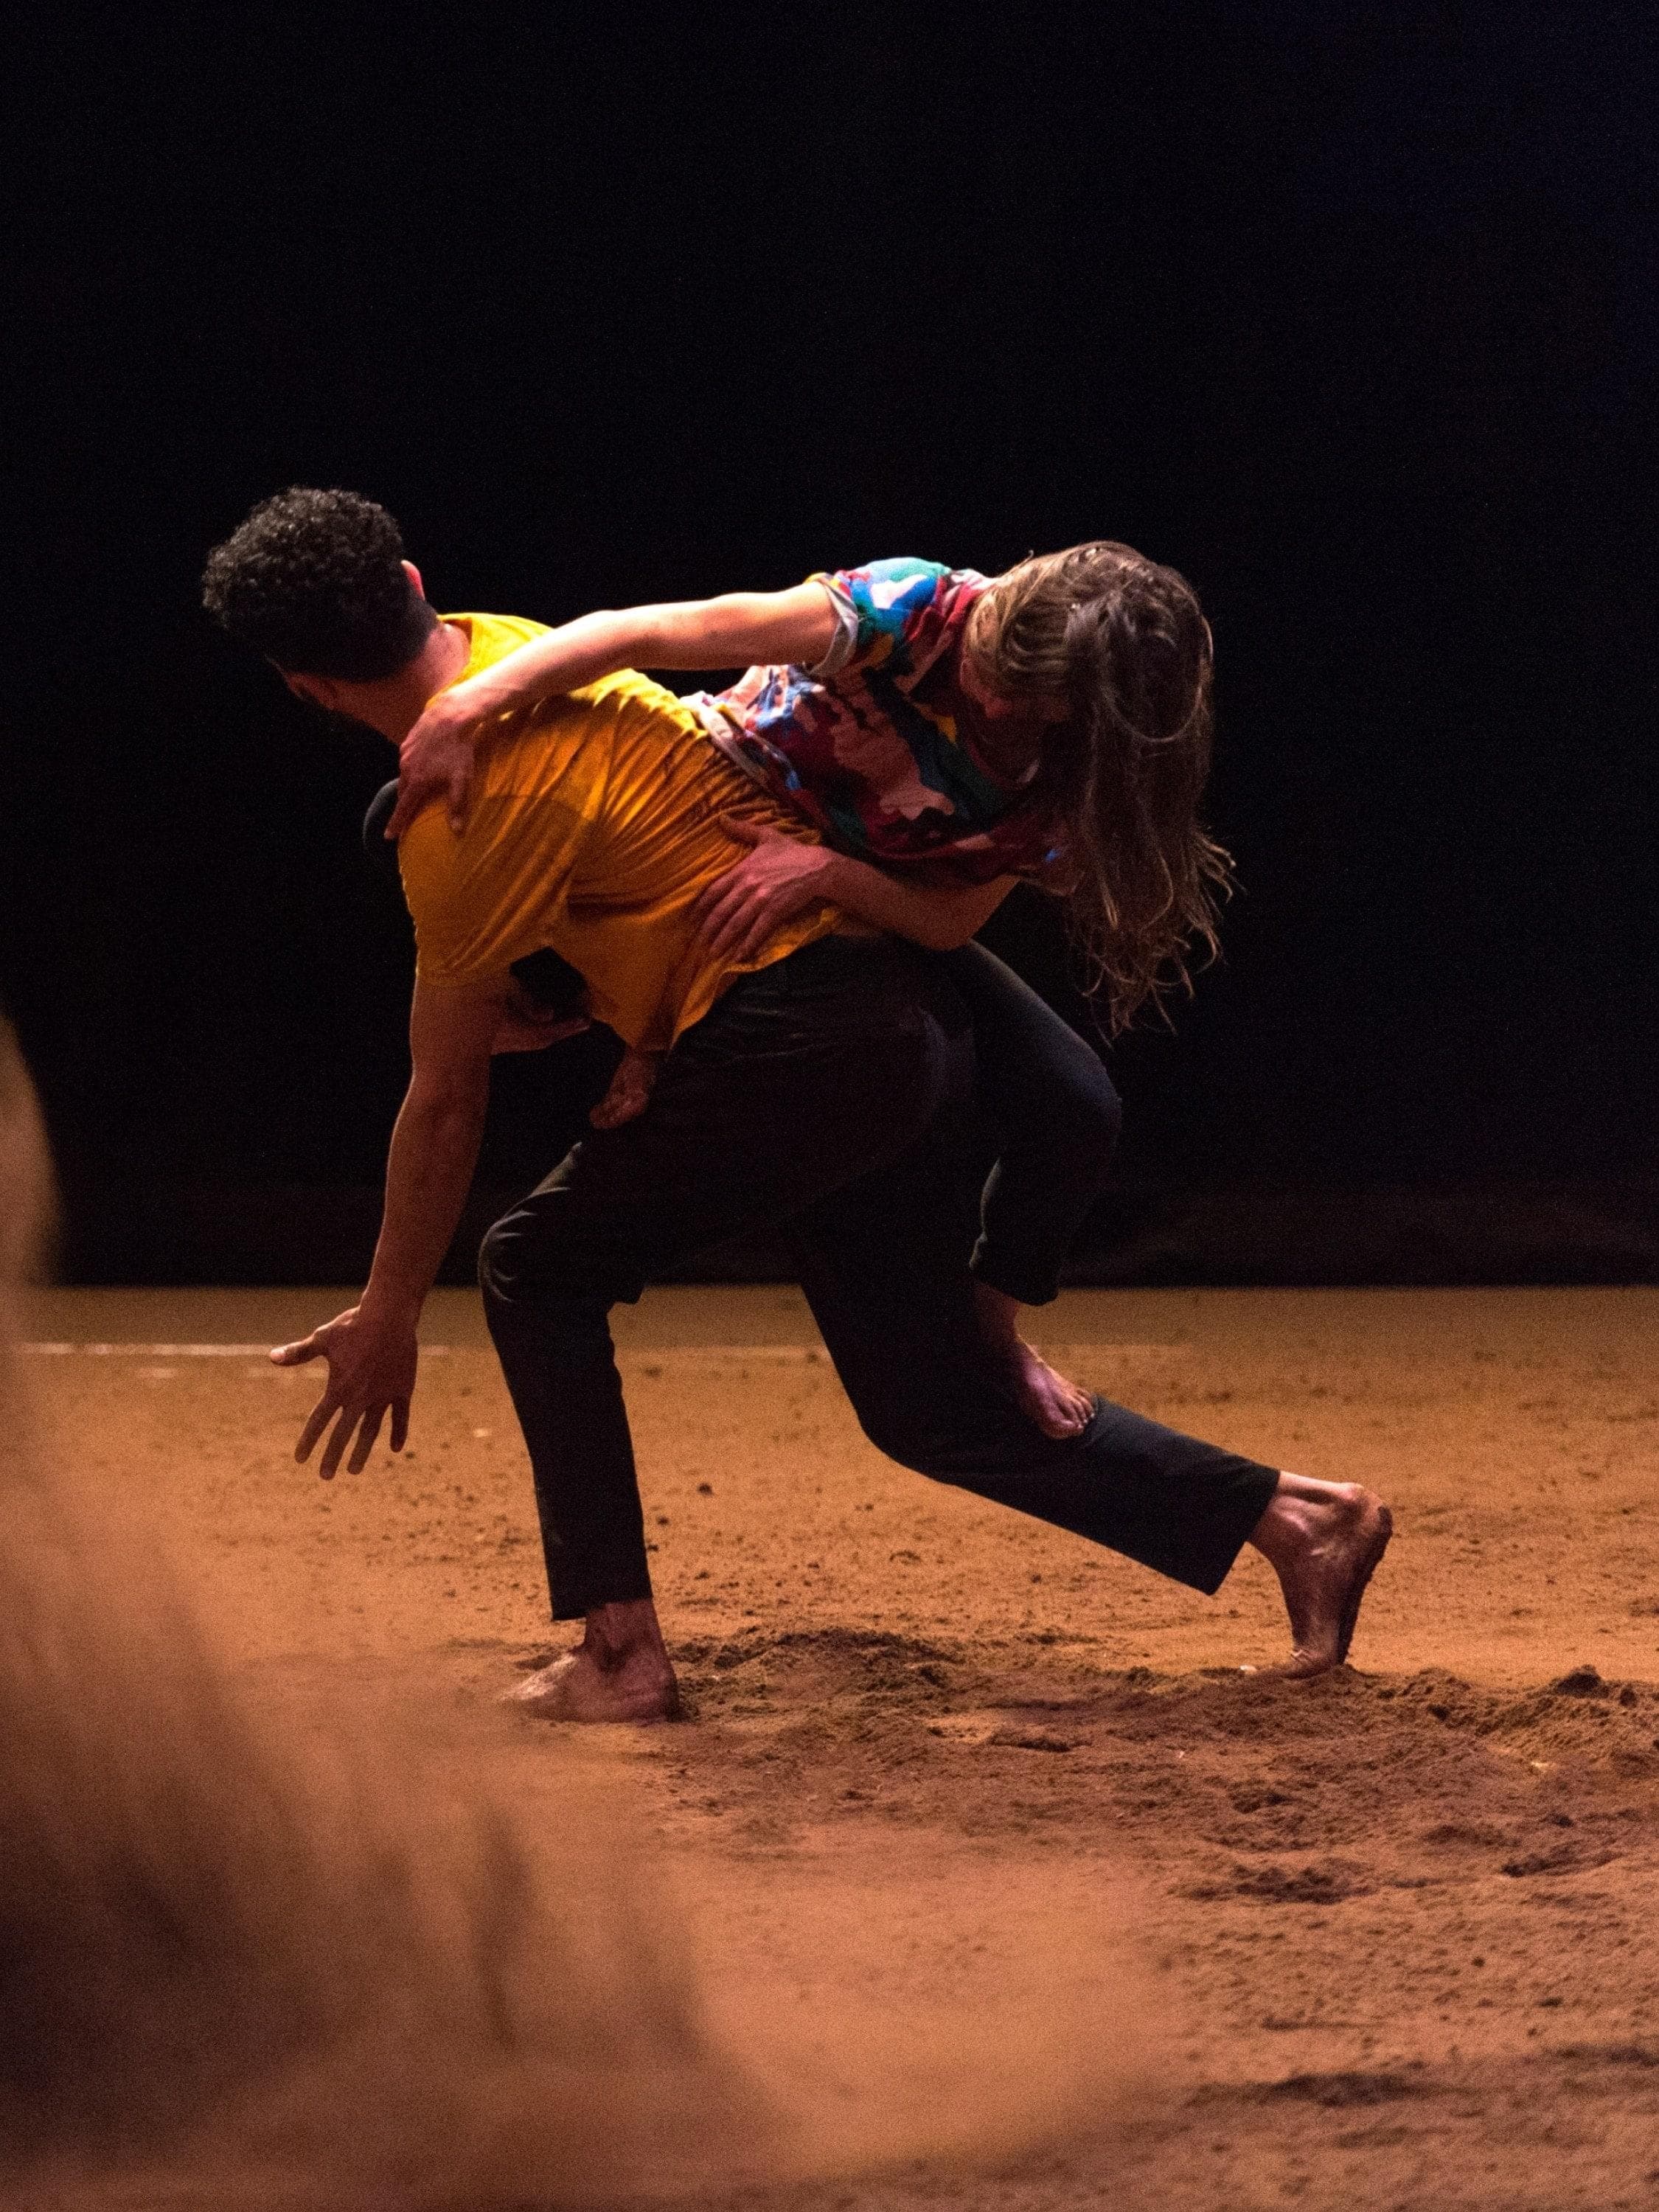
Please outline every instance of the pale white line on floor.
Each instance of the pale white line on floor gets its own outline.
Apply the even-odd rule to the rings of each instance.
[[[740,1361],[759,1364],[830,1364],[827,1352],[820,1346],[654,1346],[623,1344],[617,1346],[619,1356],[631,1360]],[[1191,1351],[1188,1343],[1125,1343],[1055,1341],[1039,1336],[1032,1340],[1047,1352],[1079,1356],[1178,1355]]]
[[[1033,1331],[1031,1339],[1040,1348],[1051,1352],[1146,1356],[1184,1354],[1192,1351],[1193,1346],[1188,1341],[1164,1342],[1113,1342],[1093,1340],[1052,1339]]]
[[[86,1343],[40,1341],[23,1343],[17,1348],[26,1355],[158,1358],[265,1358],[271,1348],[268,1343]],[[620,1355],[633,1359],[746,1360],[757,1363],[811,1364],[828,1361],[825,1351],[819,1346],[776,1345],[629,1346],[618,1346]],[[1114,1356],[1179,1354],[1192,1349],[1188,1343],[1059,1342],[1039,1337],[1034,1340],[1049,1351]],[[452,1356],[451,1346],[422,1344],[420,1351],[428,1358]]]
[[[23,1353],[36,1356],[79,1355],[94,1357],[142,1358],[266,1358],[271,1348],[269,1343],[246,1344],[210,1343],[107,1343],[27,1342],[18,1347]],[[442,1345],[422,1345],[422,1352],[428,1357],[447,1357],[452,1348]]]

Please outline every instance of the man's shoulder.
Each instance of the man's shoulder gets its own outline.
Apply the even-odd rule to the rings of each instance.
[[[422,900],[472,896],[491,872],[499,850],[529,834],[554,842],[568,833],[569,817],[590,813],[595,795],[617,767],[611,740],[623,739],[631,762],[635,740],[654,747],[678,729],[702,734],[695,713],[665,686],[635,670],[621,670],[568,694],[549,697],[506,730],[486,730],[478,741],[471,817],[465,835],[455,836],[442,804],[435,798],[412,821],[398,844],[405,896],[413,910]]]
[[[489,665],[547,632],[549,625],[528,618],[481,611],[463,611],[440,616],[441,622],[464,630],[469,641],[469,656],[464,673],[469,675]]]

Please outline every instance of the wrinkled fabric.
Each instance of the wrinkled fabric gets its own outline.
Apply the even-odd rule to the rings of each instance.
[[[624,670],[568,696],[550,699],[520,724],[480,738],[469,819],[457,836],[441,803],[429,804],[399,839],[399,867],[416,932],[418,975],[424,984],[480,986],[504,981],[514,961],[549,947],[586,978],[593,1014],[633,1045],[659,1050],[701,1019],[735,975],[763,968],[838,926],[837,910],[818,904],[781,925],[757,953],[745,958],[712,956],[696,935],[692,911],[699,894],[749,851],[722,826],[732,817],[809,836],[803,825],[713,751],[696,716],[660,684]],[[462,677],[476,673],[544,631],[542,624],[475,613],[445,618],[468,635],[471,650]]]

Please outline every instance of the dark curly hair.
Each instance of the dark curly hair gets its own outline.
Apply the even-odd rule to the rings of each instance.
[[[1198,812],[1212,758],[1212,640],[1195,595],[1183,577],[1121,544],[1098,540],[1020,562],[992,586],[970,617],[967,647],[987,682],[1009,697],[1063,702],[1066,719],[1044,729],[1032,796],[1048,809],[1065,852],[1063,896],[1087,966],[1086,988],[1104,995],[1114,1030],[1172,986],[1189,991],[1192,951],[1217,955],[1218,903],[1232,885],[1231,857],[1206,831]]]
[[[290,673],[371,683],[394,675],[418,655],[439,618],[403,572],[404,545],[397,523],[381,506],[351,491],[293,487],[260,502],[231,536],[210,552],[203,579],[203,605],[228,634]]]

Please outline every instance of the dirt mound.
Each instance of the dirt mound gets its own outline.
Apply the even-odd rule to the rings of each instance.
[[[1629,1775],[1659,1772],[1659,1686],[1604,1680],[1592,1664],[1583,1663],[1535,1690],[1505,1692],[1479,1689],[1440,1669],[1425,1669],[1399,1686],[1380,1685],[1378,1698],[1396,1698],[1403,1713],[1424,1715],[1445,1728],[1471,1733],[1510,1754],[1549,1764],[1572,1761],[1614,1764]]]
[[[812,1703],[834,1722],[836,1715],[866,1717],[895,1711],[937,1710],[951,1686],[958,1663],[938,1644],[896,1632],[832,1628],[799,1631],[753,1628],[731,1638],[682,1644],[676,1656],[684,1659],[683,1687],[694,1716],[714,1718]]]

